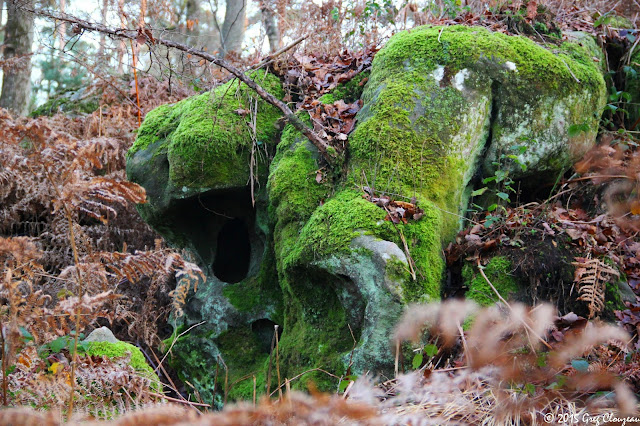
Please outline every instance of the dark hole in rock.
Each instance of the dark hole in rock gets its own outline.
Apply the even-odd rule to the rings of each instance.
[[[275,348],[275,342],[273,342],[273,338],[275,330],[276,323],[268,319],[261,319],[254,321],[251,325],[252,332],[254,333],[260,344],[261,351],[265,353],[271,353],[272,341]],[[283,330],[281,326],[278,329],[278,337],[279,340]]]
[[[216,255],[213,264],[213,271],[216,277],[224,282],[231,283],[238,283],[248,276],[251,254],[251,247],[249,233],[245,221],[239,218],[229,220],[225,223],[218,233]]]

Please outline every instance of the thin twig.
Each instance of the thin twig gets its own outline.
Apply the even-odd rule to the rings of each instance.
[[[169,348],[166,353],[160,361],[159,364],[160,365],[162,364],[179,338],[187,333],[192,330],[192,329],[205,323],[207,321],[202,321],[199,323],[195,324],[184,331],[178,335],[176,337],[172,342]]]
[[[211,408],[211,405],[204,403],[198,403],[174,398],[161,394],[149,392],[149,395],[159,397],[165,399],[169,401],[185,404],[192,406],[199,406],[204,407]]]
[[[278,56],[294,47],[306,39],[310,35],[305,35],[300,37],[288,45],[280,49],[275,52],[268,55],[259,63],[255,65],[250,67],[251,70],[258,69],[268,64],[274,60]]]

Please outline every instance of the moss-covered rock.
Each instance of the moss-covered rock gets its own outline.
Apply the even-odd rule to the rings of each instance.
[[[384,108],[399,111],[404,107],[403,127],[422,127],[431,140],[419,159],[404,158],[403,165],[409,160],[413,165],[433,151],[449,150],[450,155],[458,148],[469,161],[476,160],[478,151],[486,144],[488,149],[483,162],[485,174],[492,175],[495,170],[494,162],[513,145],[526,145],[528,150],[518,155],[520,161],[528,166],[525,172],[514,164],[511,171],[513,177],[544,173],[550,176],[568,166],[594,144],[600,112],[605,103],[605,86],[602,69],[594,60],[602,55],[591,37],[576,33],[560,46],[540,46],[528,38],[495,33],[484,28],[454,26],[450,27],[423,27],[394,36],[374,60],[374,71],[364,96],[377,96]],[[590,130],[569,137],[568,128],[575,124],[587,124]],[[385,163],[392,170],[397,159],[395,155]],[[381,128],[373,132],[371,138],[378,130],[384,136],[385,130]],[[413,82],[413,90],[408,89],[407,82]],[[400,152],[412,152],[406,149],[395,148]],[[359,146],[351,142],[354,150]],[[411,176],[410,168],[405,174]]]
[[[281,115],[277,109],[262,100],[247,87],[235,79],[209,92],[187,98],[175,104],[163,105],[149,112],[140,128],[135,142],[127,154],[127,174],[129,179],[144,186],[147,192],[148,202],[139,208],[143,217],[154,226],[162,226],[162,213],[173,201],[190,197],[204,192],[245,187],[252,172],[256,176],[265,176],[268,164],[266,151],[274,146],[278,132],[274,124]],[[257,73],[253,76],[259,84],[276,96],[282,96],[283,92],[278,79],[270,74]],[[252,118],[255,114],[255,134],[253,130]],[[252,155],[256,162],[252,167]]]
[[[526,38],[494,33],[482,27],[423,27],[395,35],[376,56],[364,91],[356,79],[322,98],[323,102],[354,101],[361,94],[362,104],[344,161],[332,169],[323,163],[316,148],[291,126],[286,126],[278,143],[274,126],[278,113],[258,100],[256,135],[251,135],[242,111],[251,110],[248,89],[231,82],[210,93],[159,108],[149,113],[128,156],[128,175],[147,189],[150,203],[141,209],[142,216],[175,245],[189,248],[209,277],[206,285],[188,301],[178,331],[205,322],[174,341],[172,363],[182,379],[194,384],[207,401],[252,396],[255,376],[257,393],[275,389],[272,343],[276,324],[282,332],[277,347],[281,378],[301,377],[291,385],[302,388],[310,379],[321,389],[334,390],[338,380],[326,373],[392,372],[394,359],[389,342],[392,328],[407,303],[439,299],[445,265],[441,249],[457,232],[466,208],[474,175],[494,173],[496,158],[513,145],[527,145],[517,159],[544,180],[552,177],[594,142],[596,119],[605,98],[601,68],[591,57],[598,55],[591,37],[575,36],[560,46],[541,46]],[[421,219],[397,224],[385,220],[386,210],[362,197],[366,186],[369,192],[416,203],[425,211]],[[246,188],[252,149],[278,144],[272,161],[259,162],[253,172],[264,180],[252,196]],[[515,287],[514,281],[501,275],[509,269],[508,259],[496,259],[486,269],[508,296]],[[276,95],[283,94],[275,77],[259,75],[263,86]],[[569,137],[568,126],[586,123],[591,130]],[[219,379],[226,364],[229,381],[225,390]],[[480,281],[469,294],[485,294]],[[519,167],[512,175],[526,176]]]
[[[273,334],[273,324],[282,323],[282,297],[277,278],[267,213],[266,182],[269,163],[280,134],[275,125],[280,116],[278,110],[264,102],[244,85],[234,80],[207,93],[191,97],[172,105],[164,105],[148,113],[127,156],[127,172],[129,179],[146,187],[148,202],[138,208],[145,220],[174,246],[187,249],[207,277],[206,282],[198,284],[198,293],[190,295],[182,317],[174,319],[176,333],[165,349],[173,346],[168,360],[181,379],[194,385],[204,400],[220,404],[225,391],[224,380],[215,383],[215,371],[234,380],[245,375],[248,366],[232,361],[240,356],[238,351],[269,355],[264,350],[264,340],[270,340]],[[282,97],[283,93],[278,77],[261,72],[250,75],[274,96]],[[242,347],[230,342],[240,332]],[[247,395],[234,391],[229,396]]]
[[[391,351],[385,339],[404,303],[439,298],[444,265],[440,248],[456,233],[467,203],[470,180],[482,162],[488,174],[501,151],[517,143],[528,147],[518,160],[527,165],[527,171],[544,174],[543,180],[561,170],[594,143],[598,113],[604,100],[604,83],[601,68],[591,58],[598,55],[593,40],[577,35],[560,47],[541,46],[524,37],[512,37],[477,27],[423,27],[394,36],[376,56],[362,99],[365,103],[358,116],[358,124],[349,139],[348,173],[331,188],[332,195],[326,199],[327,188],[313,180],[319,168],[316,150],[289,128],[271,167],[269,190],[275,228],[274,239],[278,271],[287,302],[283,340],[285,351],[308,354],[293,361],[317,367],[335,364],[336,358],[326,358],[321,350],[331,329],[334,348],[344,347],[343,361],[348,358],[355,372],[368,367],[383,371],[392,365]],[[416,199],[426,213],[420,221],[395,226],[384,219],[386,211],[362,198],[362,187],[366,185],[378,191]],[[570,124],[588,123],[590,130],[572,138],[567,135]],[[348,344],[347,325],[351,328],[358,342],[352,354]],[[415,267],[416,280],[410,278],[407,251]],[[512,280],[504,283],[506,293],[517,288]],[[388,315],[377,315],[380,306],[386,306]],[[336,101],[333,94],[322,97],[325,102]],[[522,177],[522,168],[511,172]]]
[[[157,375],[146,361],[146,360],[140,349],[132,344],[120,341],[114,343],[105,341],[100,342],[97,341],[93,342],[89,342],[86,348],[86,355],[93,356],[105,356],[110,358],[130,356],[129,364],[142,376],[150,379],[155,386],[159,385],[160,381]]]
[[[90,91],[85,87],[80,87],[66,90],[56,94],[49,99],[37,108],[30,114],[32,117],[47,116],[51,116],[59,113],[63,113],[68,116],[72,116],[89,114],[97,110],[100,105],[101,92]]]

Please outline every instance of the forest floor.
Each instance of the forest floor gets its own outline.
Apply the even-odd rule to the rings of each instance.
[[[608,54],[610,99],[601,124],[599,144],[552,189],[539,196],[490,212],[477,212],[445,253],[450,266],[463,258],[483,265],[496,247],[535,244],[533,234],[581,248],[584,256],[575,260],[581,274],[596,277],[585,310],[557,315],[555,309],[542,303],[533,308],[504,301],[501,308],[480,309],[456,299],[410,309],[397,326],[396,341],[420,341],[411,363],[413,368],[381,382],[367,376],[342,378],[335,394],[290,392],[288,381],[280,383],[272,399],[257,395],[252,401],[230,404],[221,412],[212,412],[207,402],[188,399],[189,383],[180,383],[158,349],[171,332],[168,315],[180,307],[190,290],[188,278],[202,274],[187,254],[170,249],[140,218],[134,205],[144,200],[144,191],[125,180],[125,155],[134,140],[140,117],[159,105],[174,102],[196,93],[194,87],[149,76],[95,81],[87,91],[100,94],[98,110],[87,113],[60,113],[20,119],[0,109],[0,258],[3,263],[0,320],[2,324],[2,404],[0,424],[59,424],[63,419],[83,424],[102,419],[116,424],[467,424],[614,423],[638,414],[636,396],[640,391],[640,302],[628,303],[606,322],[597,319],[597,301],[602,299],[610,263],[618,266],[634,292],[640,297],[640,128],[624,114],[632,96],[623,89],[640,67],[628,61],[640,38],[637,17],[622,29],[613,11],[606,14],[572,6],[545,13],[513,5],[479,15],[470,12],[428,23],[478,25],[515,35],[536,28],[585,31],[594,35]],[[337,101],[326,106],[317,99],[367,70],[379,47],[370,46],[355,53],[341,49],[330,53],[286,52],[270,67],[286,81],[289,103],[309,113],[329,141],[351,131],[355,120],[353,104]],[[107,357],[78,342],[75,329],[84,333],[108,325],[119,339],[135,343],[158,374],[162,387],[132,368],[132,356]],[[636,7],[633,1],[618,3],[618,12]],[[475,315],[472,327],[461,329],[465,316]],[[420,340],[425,322],[431,324],[429,338]],[[248,68],[260,61],[258,57],[238,65]],[[547,41],[547,37],[534,30],[529,36]]]

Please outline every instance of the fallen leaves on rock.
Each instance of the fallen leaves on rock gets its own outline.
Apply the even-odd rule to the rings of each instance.
[[[386,221],[390,221],[395,224],[403,223],[408,224],[409,220],[418,221],[424,216],[424,210],[417,206],[417,201],[409,202],[395,200],[386,195],[376,195],[376,191],[368,187],[363,187],[364,194],[361,196],[365,199],[384,209],[387,213],[384,219]]]

